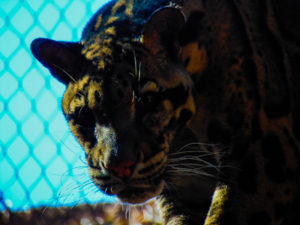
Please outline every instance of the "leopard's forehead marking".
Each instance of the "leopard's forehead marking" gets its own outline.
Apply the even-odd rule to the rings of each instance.
[[[94,30],[98,30],[99,29],[102,22],[102,15],[99,15],[97,18],[97,20],[94,26]]]
[[[132,11],[133,9],[133,0],[122,0],[120,1],[116,1],[113,5],[102,12],[98,13],[97,18],[91,23],[94,23],[93,28],[93,34],[90,38],[86,39],[83,37],[82,43],[84,44],[84,48],[82,52],[88,60],[90,60],[94,62],[99,70],[104,70],[107,63],[112,63],[113,57],[114,46],[116,43],[116,37],[120,37],[120,33],[117,28],[118,24],[130,19],[133,15]]]
[[[83,89],[86,84],[88,84],[89,80],[90,79],[88,75],[78,81],[74,83],[70,83],[67,88],[67,89],[64,94],[62,104],[62,108],[64,113],[67,114],[70,110],[70,104],[71,102],[74,98],[76,94],[77,93]]]
[[[116,62],[116,57],[124,52],[124,49],[132,48],[133,45],[141,43],[142,39],[141,39],[143,27],[147,20],[154,10],[168,4],[168,0],[158,0],[150,2],[131,0],[120,0],[116,1],[112,1],[99,10],[91,20],[84,30],[81,42],[83,46],[82,54],[89,60],[93,62],[100,71],[106,70],[108,66]]]
[[[81,107],[85,104],[88,103],[88,108],[93,109],[97,107],[98,102],[95,97],[95,95],[102,96],[103,91],[102,86],[103,81],[96,80],[92,79],[90,75],[86,75],[81,79],[74,83],[70,83],[63,97],[62,106],[62,108],[65,114],[70,114],[74,112],[75,112],[76,108]]]
[[[108,27],[103,33],[99,33],[92,41],[89,41],[89,44],[85,45],[85,46],[82,52],[88,60],[94,61],[98,61],[96,65],[99,70],[105,69],[105,61],[107,61],[111,62],[112,55],[112,51],[113,39],[116,34],[116,31],[114,27]]]
[[[130,18],[133,14],[132,13],[134,2],[134,0],[119,0],[121,1],[117,1],[115,5],[113,6],[112,11],[112,15],[115,15],[119,9],[120,10],[122,7],[125,8],[125,15],[129,16]]]

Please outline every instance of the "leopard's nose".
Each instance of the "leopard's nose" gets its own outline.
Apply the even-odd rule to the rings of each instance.
[[[124,179],[129,178],[132,174],[134,169],[135,161],[131,160],[129,161],[124,162],[120,162],[117,164],[113,164],[111,163],[106,166],[106,169],[114,175],[120,178]]]
[[[113,175],[118,177],[122,179],[126,179],[132,176],[136,164],[138,159],[137,152],[133,150],[135,148],[129,148],[124,146],[120,147],[120,146],[111,151],[109,156],[104,163],[104,166],[107,171]]]

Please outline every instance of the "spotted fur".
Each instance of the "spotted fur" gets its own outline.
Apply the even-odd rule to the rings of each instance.
[[[300,124],[299,29],[299,3],[295,0],[289,0],[284,3],[274,0],[249,1],[243,0],[173,0],[146,1],[142,0],[113,0],[101,8],[93,17],[84,29],[81,41],[77,43],[59,42],[46,39],[37,39],[32,44],[32,51],[36,58],[52,72],[53,76],[67,85],[62,104],[63,111],[69,123],[71,130],[85,151],[91,177],[96,185],[105,193],[115,195],[123,202],[140,203],[156,196],[165,224],[247,225],[252,224],[274,225],[281,224],[300,224],[297,213],[299,170]]]

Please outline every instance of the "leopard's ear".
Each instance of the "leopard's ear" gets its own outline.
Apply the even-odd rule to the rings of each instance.
[[[185,23],[185,18],[183,13],[180,9],[172,7],[166,7],[159,9],[152,14],[148,20],[145,26],[142,38],[142,41],[145,47],[149,49],[154,55],[159,54],[164,54],[173,59],[177,59],[179,51],[179,43],[178,38],[180,30],[182,29]]]
[[[38,38],[33,41],[31,45],[31,50],[33,54],[45,67],[49,69],[53,76],[63,83],[68,84],[69,82],[73,82],[83,75],[82,74],[87,63],[86,60],[81,53],[82,46],[78,43],[72,42],[61,42],[43,38]]]

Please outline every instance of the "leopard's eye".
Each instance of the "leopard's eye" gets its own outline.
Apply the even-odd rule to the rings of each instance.
[[[75,123],[81,126],[86,127],[94,127],[95,125],[95,118],[93,113],[92,110],[85,106],[82,107],[75,111],[74,119]]]

